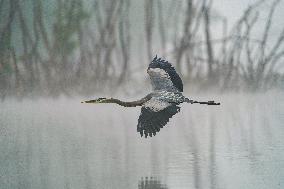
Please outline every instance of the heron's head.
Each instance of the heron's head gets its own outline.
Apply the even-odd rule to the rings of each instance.
[[[86,101],[82,101],[81,103],[103,103],[108,99],[106,98],[99,98],[95,99]]]

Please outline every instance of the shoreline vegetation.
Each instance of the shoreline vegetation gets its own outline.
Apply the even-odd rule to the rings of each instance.
[[[226,17],[220,16],[212,7],[213,1],[195,1],[191,0],[179,1],[144,0],[142,4],[140,24],[133,18],[136,14],[132,8],[134,2],[129,0],[109,1],[98,0],[89,2],[82,0],[53,0],[53,6],[48,6],[48,2],[41,0],[30,0],[26,1],[12,0],[0,0],[0,15],[1,19],[0,28],[0,100],[8,97],[51,96],[51,97],[88,95],[107,92],[141,93],[143,86],[147,86],[147,75],[145,70],[148,64],[156,54],[173,63],[183,79],[185,87],[190,86],[189,91],[217,91],[221,92],[232,91],[236,92],[245,91],[255,92],[276,89],[283,90],[284,82],[283,66],[284,48],[284,26],[277,34],[273,33],[275,40],[271,40],[273,25],[273,17],[281,0],[261,0],[249,6],[233,26],[229,29]],[[221,37],[216,38],[213,30],[216,25],[221,28]],[[254,35],[257,29],[259,35]]]

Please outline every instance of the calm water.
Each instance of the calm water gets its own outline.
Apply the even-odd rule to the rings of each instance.
[[[180,112],[153,138],[141,138],[136,131],[137,120],[140,113],[140,108],[125,108],[114,105],[101,105],[79,104],[81,99],[41,100],[27,100],[20,102],[9,100],[0,104],[0,189],[22,188],[43,189],[104,189],[167,188],[171,189],[194,188],[238,189],[242,188],[251,189],[284,188],[284,95],[280,93],[269,93],[254,95],[224,95],[213,99],[222,102],[221,106],[190,105],[184,103]]]

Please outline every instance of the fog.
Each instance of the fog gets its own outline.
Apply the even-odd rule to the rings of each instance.
[[[263,189],[270,188],[281,189],[284,185],[284,94],[284,49],[283,0],[238,1],[208,0],[143,0],[50,0],[0,0],[0,179],[0,188],[7,189],[19,188],[34,189],[63,189],[93,188],[104,189],[155,189],[210,188],[227,189],[252,188]],[[141,138],[136,127],[141,108],[127,108],[112,104],[81,104],[80,101],[100,97],[115,97],[127,101],[139,99],[152,91],[150,81],[146,71],[148,65],[156,54],[172,63],[183,80],[185,96],[193,100],[221,102],[221,106],[213,106],[190,104],[181,104],[181,112],[172,117],[169,122],[155,137]]]
[[[251,188],[282,188],[284,172],[284,132],[283,128],[284,116],[283,92],[271,92],[264,94],[235,94],[210,96],[221,102],[221,106],[192,105],[184,104],[180,113],[173,117],[169,123],[153,138],[142,138],[136,131],[137,120],[140,112],[140,108],[126,108],[115,105],[97,105],[81,104],[79,99],[61,99],[55,100],[47,99],[18,101],[8,100],[1,104],[0,116],[1,120],[0,173],[1,177],[0,182],[1,188],[75,188],[183,188],[222,188],[226,189]],[[208,99],[208,96],[203,96],[198,99]]]
[[[111,93],[115,91],[139,94],[147,83],[146,68],[156,54],[172,63],[182,78],[186,88],[192,91],[216,91],[220,92],[233,91],[265,91],[284,87],[283,53],[284,35],[282,6],[284,6],[282,0],[267,0],[243,2],[201,1],[188,0],[178,1],[173,0],[161,1],[154,1],[150,0],[138,1],[122,0],[118,1],[88,0],[64,0],[40,1],[30,0],[25,1],[13,0],[2,0],[0,4],[0,79],[0,96],[2,101],[8,97],[19,98],[44,96],[51,97],[84,95],[88,96],[100,93]]]

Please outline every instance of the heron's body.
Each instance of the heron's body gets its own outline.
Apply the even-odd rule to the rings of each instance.
[[[99,98],[94,100],[84,101],[86,103],[115,103],[125,107],[129,107],[142,106],[140,115],[138,121],[137,130],[141,136],[152,136],[159,132],[161,128],[165,126],[169,120],[174,115],[180,111],[180,107],[178,105],[184,102],[191,103],[196,103],[212,105],[220,105],[212,101],[204,102],[192,101],[187,98],[182,94],[183,90],[183,84],[181,79],[177,73],[172,65],[168,62],[159,58],[159,60],[156,56],[149,65],[147,72],[149,74],[153,88],[153,92],[149,94],[145,97],[139,100],[130,102],[124,102],[120,100],[112,98]]]

